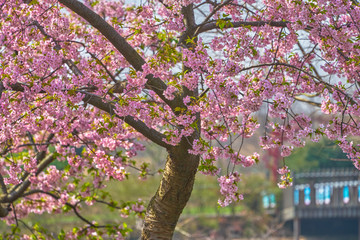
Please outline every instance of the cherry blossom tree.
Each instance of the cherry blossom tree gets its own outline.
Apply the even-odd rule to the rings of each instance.
[[[241,168],[251,166],[261,160],[260,151],[246,156],[242,147],[260,126],[257,111],[265,111],[264,129],[258,145],[265,149],[280,149],[283,164],[278,171],[281,175],[280,187],[291,186],[291,176],[285,160],[294,148],[304,146],[306,140],[317,141],[323,136],[335,141],[359,169],[359,146],[354,142],[360,134],[359,127],[360,104],[358,82],[360,78],[360,7],[356,0],[176,0],[148,0],[136,5],[130,5],[118,0],[0,0],[0,79],[0,184],[2,192],[0,198],[0,216],[10,224],[17,224],[29,213],[72,211],[85,223],[85,227],[60,233],[58,239],[99,238],[106,234],[117,240],[125,237],[128,229],[121,225],[103,225],[85,218],[79,212],[80,204],[100,203],[120,210],[119,215],[137,214],[144,217],[142,239],[171,239],[178,219],[190,196],[197,172],[214,176],[218,181],[222,197],[218,202],[222,207],[244,198],[237,186],[241,178]],[[125,182],[130,168],[139,170],[143,178],[148,174],[148,166],[138,164],[132,160],[138,151],[144,150],[143,141],[149,141],[166,149],[168,153],[159,188],[150,202],[116,202],[106,195],[102,196],[95,190],[103,188],[107,180],[114,179]],[[313,125],[308,114],[295,107],[300,104],[318,107],[325,116],[326,122]],[[220,159],[229,163],[226,169],[219,169],[217,163]],[[65,163],[65,168],[55,168],[54,161]],[[22,239],[30,239],[31,235],[23,235]]]

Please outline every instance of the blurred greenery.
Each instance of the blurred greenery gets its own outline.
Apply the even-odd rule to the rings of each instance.
[[[327,168],[349,168],[354,167],[352,163],[346,156],[342,151],[333,141],[323,138],[317,143],[312,142],[308,142],[304,148],[299,148],[294,150],[293,154],[286,158],[286,163],[291,170],[299,172],[304,171],[315,170]]]

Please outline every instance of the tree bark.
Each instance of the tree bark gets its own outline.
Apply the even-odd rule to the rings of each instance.
[[[186,140],[183,140],[179,145],[168,150],[168,156],[166,164],[160,184],[160,185],[155,195],[149,203],[144,221],[144,224],[141,239],[171,239],[173,235],[177,222],[190,197],[192,191],[199,162],[199,156],[194,155],[187,153],[190,146]]]

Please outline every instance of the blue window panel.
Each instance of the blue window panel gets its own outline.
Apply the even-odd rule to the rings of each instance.
[[[322,186],[318,188],[318,193],[319,191],[318,196],[319,194],[318,198],[319,196],[318,200],[318,204],[322,205],[323,203],[324,205],[325,196],[324,192],[325,192],[324,186]]]
[[[330,185],[326,185],[324,191],[324,198],[325,204],[330,204],[331,200],[331,189]]]
[[[311,192],[311,188],[309,187],[305,187],[304,192],[304,204],[306,205],[310,205],[311,203],[311,194],[310,196]]]
[[[344,186],[343,191],[343,201],[346,205],[350,200],[349,186]]]
[[[275,208],[276,206],[276,199],[274,194],[270,194],[269,198],[270,196],[270,206],[271,208]]]
[[[294,191],[294,205],[299,205],[299,191],[300,190],[296,189]]]
[[[266,209],[269,208],[270,204],[268,195],[264,195],[262,199],[263,203],[263,207]]]

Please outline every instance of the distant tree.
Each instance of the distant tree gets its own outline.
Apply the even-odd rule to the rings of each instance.
[[[298,172],[300,171],[304,171],[320,169],[329,168],[348,168],[353,167],[352,163],[343,152],[334,142],[327,139],[323,139],[318,143],[308,143],[305,147],[300,149],[296,149],[287,159],[287,163],[290,168]]]
[[[0,185],[2,192],[0,199],[0,216],[15,226],[12,233],[3,238],[17,238],[19,222],[29,213],[72,211],[85,223],[85,227],[60,233],[58,239],[97,238],[107,235],[121,240],[129,230],[123,225],[94,223],[79,213],[81,203],[92,204],[96,202],[120,210],[122,216],[134,213],[144,217],[142,239],[171,239],[180,215],[191,194],[196,172],[217,176],[223,198],[218,201],[221,206],[243,199],[237,185],[241,178],[238,168],[251,166],[259,160],[258,152],[245,157],[242,145],[260,127],[255,113],[266,108],[265,128],[258,145],[265,149],[280,148],[282,158],[289,156],[294,147],[304,147],[306,138],[316,141],[322,136],[335,140],[355,166],[359,168],[359,146],[350,141],[348,137],[360,135],[359,127],[360,9],[357,1],[299,0],[206,0],[149,0],[133,6],[113,0],[0,0],[0,99]],[[138,140],[147,140],[166,149],[168,154],[159,188],[145,210],[143,202],[117,202],[100,190],[109,179],[126,180],[129,168],[139,169],[141,179],[149,174],[148,164],[136,164],[132,157],[145,148]],[[306,112],[298,111],[293,107],[296,102],[318,106],[329,119],[322,125],[314,127]],[[279,187],[291,186],[291,177],[285,164],[279,171],[282,177]],[[226,169],[218,169],[215,162],[225,158],[228,162]],[[40,237],[39,228],[29,228],[32,232],[25,239]],[[63,169],[51,165],[55,160],[67,162]],[[84,147],[82,154],[77,154],[75,148]],[[50,233],[43,237],[54,238]]]

